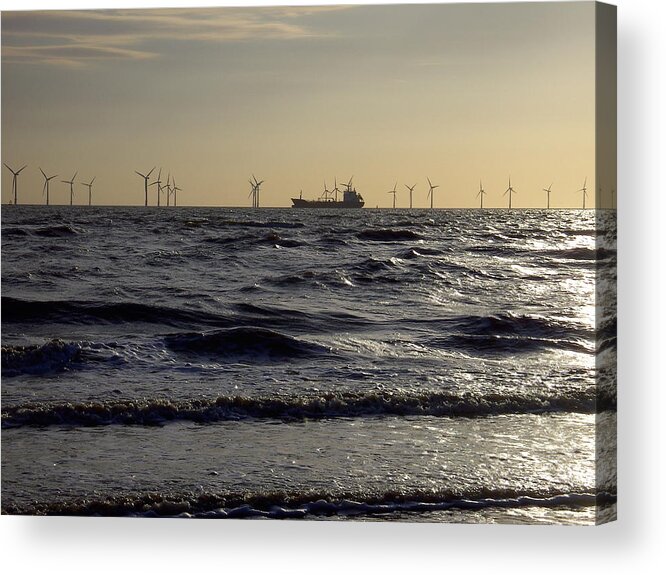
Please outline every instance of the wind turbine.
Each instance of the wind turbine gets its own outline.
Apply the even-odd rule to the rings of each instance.
[[[12,185],[12,189],[14,196],[14,204],[17,205],[17,178],[20,173],[28,166],[25,165],[17,171],[15,171],[11,168],[5,163],[3,163],[7,169],[11,171],[13,175]]]
[[[255,195],[254,200],[255,200],[253,208],[254,207],[259,208],[260,198],[260,187],[262,183],[263,185],[264,180],[258,181],[254,174],[252,176],[254,182],[250,182],[253,186],[253,190]]]
[[[585,202],[587,194],[586,182],[586,178],[585,178],[583,187],[576,192],[583,192],[583,202],[582,209],[585,209]]]
[[[73,186],[75,178],[78,172],[75,172],[74,176],[72,177],[70,181],[62,181],[60,182],[65,183],[70,185],[70,206],[73,205]]]
[[[135,173],[144,179],[145,201],[145,205],[147,208],[148,204],[148,180],[152,172],[154,171],[155,167],[152,167],[154,168],[150,170],[147,175],[145,175],[137,171],[135,171]]]
[[[434,190],[440,186],[438,185],[433,185],[429,179],[430,178],[427,178],[429,185],[429,189],[428,196],[426,197],[430,197],[430,208],[433,209],[434,199]]]
[[[416,185],[415,183],[412,187],[411,185],[411,187],[405,184],[404,183],[405,187],[409,190],[410,206],[409,206],[411,210],[412,208],[412,197],[413,191]]]
[[[90,206],[92,205],[91,201],[92,197],[91,190],[93,183],[94,182],[96,178],[94,176],[90,183],[82,183],[82,185],[88,187],[89,197],[89,201],[88,205]]]
[[[481,179],[480,181],[480,188],[478,193],[477,193],[476,197],[480,197],[480,208],[483,209],[483,198],[486,193],[483,189]]]
[[[174,199],[173,206],[177,208],[177,192],[180,191],[184,191],[176,185],[175,178],[172,178],[173,182],[173,189]]]
[[[333,191],[335,195],[334,198],[335,202],[339,201],[338,200],[338,192],[340,191],[337,185],[337,177],[336,176],[334,182],[335,182]]]
[[[393,209],[397,208],[396,207],[396,199],[397,189],[396,191],[397,185],[397,180],[394,186],[394,189],[388,192],[388,194],[393,194]]]
[[[322,197],[323,197],[325,201],[328,201],[331,195],[331,191],[327,189],[327,186],[325,181],[324,179],[323,193]]]
[[[160,204],[160,197],[162,192],[161,179],[161,168],[160,168],[158,173],[157,180],[148,185],[151,185],[149,186],[156,185],[157,185],[157,205],[159,208]]]
[[[547,209],[551,208],[550,207],[550,197],[552,185],[552,182],[551,185],[546,189],[547,188],[542,189],[547,193]]]
[[[46,197],[46,205],[49,205],[49,188],[50,180],[58,176],[57,175],[57,174],[53,176],[47,176],[40,166],[40,170],[45,180],[43,190],[43,196],[45,193]]]
[[[171,190],[170,179],[170,173],[168,173],[167,182],[165,187],[166,187],[167,192],[166,196],[167,200],[167,207],[169,207],[170,203]]]
[[[247,197],[252,196],[252,206],[253,208],[257,207],[257,189],[255,184],[251,179],[249,180],[248,180],[251,186],[251,191],[249,195]]]
[[[509,194],[509,200],[508,209],[511,209],[512,205],[512,195],[518,192],[512,188],[511,183],[510,176],[509,179],[509,184],[507,189],[504,193],[503,195]]]

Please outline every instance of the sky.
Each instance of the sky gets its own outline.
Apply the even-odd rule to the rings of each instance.
[[[245,7],[46,11],[2,11],[2,160],[15,170],[27,163],[18,180],[19,203],[44,203],[42,169],[49,175],[59,174],[50,184],[51,203],[69,203],[69,185],[62,183],[77,172],[74,203],[88,203],[87,183],[94,177],[93,204],[144,205],[143,180],[134,171],[170,174],[180,188],[179,205],[251,206],[249,177],[262,179],[261,206],[289,207],[292,197],[316,198],[335,182],[352,180],[368,206],[390,207],[394,197],[388,193],[397,184],[396,207],[408,207],[407,185],[414,185],[414,207],[429,207],[427,177],[436,185],[434,207],[477,207],[480,181],[485,191],[484,207],[506,207],[508,178],[515,190],[513,207],[544,207],[547,187],[552,184],[551,207],[581,207],[584,181],[588,190],[587,207],[594,207],[596,186],[615,187],[595,175],[595,16],[594,2],[390,5],[378,6]],[[2,204],[11,201],[12,174],[2,167]],[[155,186],[150,188],[149,204],[156,204]]]

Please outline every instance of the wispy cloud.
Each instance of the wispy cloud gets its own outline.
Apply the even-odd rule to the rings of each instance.
[[[219,43],[246,41],[252,39],[288,40],[317,37],[323,35],[307,25],[307,18],[320,12],[350,8],[322,6],[254,9],[212,8],[141,10],[53,11],[45,12],[4,12],[2,22],[2,63],[34,63],[76,67],[85,66],[93,61],[115,59],[141,60],[161,56],[155,45],[158,40]]]

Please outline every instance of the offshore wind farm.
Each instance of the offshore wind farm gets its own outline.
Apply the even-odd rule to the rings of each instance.
[[[612,133],[597,138],[594,129],[613,127],[599,56],[612,42],[614,28],[599,25],[605,10],[593,2],[566,3],[345,6],[5,12],[2,16],[2,514],[202,518],[328,519],[427,522],[592,524],[612,520],[617,510],[614,460],[616,324],[616,183]]]

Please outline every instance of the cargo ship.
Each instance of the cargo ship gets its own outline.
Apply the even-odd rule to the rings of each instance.
[[[325,189],[324,194],[315,200],[306,200],[302,198],[302,193],[300,198],[292,198],[293,208],[314,208],[333,209],[362,208],[365,202],[362,196],[352,187],[351,180],[348,184],[343,184],[346,188],[343,192],[343,198],[341,201],[337,200],[337,184],[335,188],[336,196],[334,198],[331,191]]]

